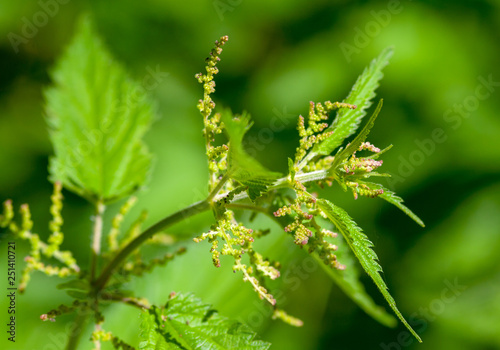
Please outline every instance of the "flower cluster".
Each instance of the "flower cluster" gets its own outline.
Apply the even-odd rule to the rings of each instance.
[[[305,126],[305,120],[303,116],[299,116],[298,127],[299,136],[301,137],[299,146],[296,151],[295,162],[299,168],[308,165],[309,159],[304,159],[311,148],[316,144],[326,139],[333,134],[333,130],[328,129],[328,123],[324,122],[329,119],[329,114],[334,110],[341,108],[348,108],[353,109],[358,108],[354,105],[340,102],[335,102],[327,101],[323,103],[315,103],[311,101],[309,104],[308,123],[307,129]]]
[[[216,185],[218,171],[226,169],[225,159],[227,155],[228,147],[224,145],[215,146],[214,144],[216,135],[222,133],[222,129],[220,121],[221,117],[220,113],[215,113],[212,117],[212,112],[215,107],[215,103],[210,96],[215,90],[215,84],[214,77],[218,72],[217,64],[220,60],[223,45],[228,41],[228,36],[224,36],[215,42],[215,47],[211,50],[210,55],[206,60],[207,65],[205,66],[206,74],[199,73],[195,76],[199,83],[203,84],[204,94],[203,99],[200,99],[197,106],[203,117],[204,124],[203,133],[205,137],[206,145],[206,153],[208,158],[210,175],[209,188],[210,192]]]
[[[334,163],[335,157],[328,155],[317,158],[312,150],[315,145],[323,141],[332,135],[333,129],[328,127],[327,120],[331,111],[341,108],[356,109],[355,105],[344,103],[327,101],[322,104],[310,102],[307,126],[304,118],[300,115],[297,129],[301,138],[299,146],[296,151],[295,160],[289,160],[289,173],[288,182],[289,186],[295,193],[295,198],[289,199],[287,204],[280,207],[273,213],[276,218],[288,216],[293,221],[284,225],[284,231],[293,234],[295,244],[302,246],[307,246],[309,254],[316,254],[326,265],[338,270],[344,270],[346,266],[338,262],[336,254],[337,246],[331,242],[338,234],[321,227],[317,222],[316,218],[322,215],[320,210],[316,208],[316,195],[310,194],[305,184],[297,179],[305,171],[313,173],[317,171],[328,172]],[[364,193],[364,184],[357,183],[357,188],[352,176],[357,176],[371,171],[383,163],[370,158],[356,158],[354,153],[349,160],[342,164],[344,177],[342,178],[344,186],[355,186],[360,193]],[[331,186],[336,177],[331,174],[315,181],[320,186],[326,185]],[[381,152],[369,143],[363,143],[359,150],[369,150],[373,152]],[[351,176],[348,180],[347,175]]]
[[[325,265],[338,270],[343,270],[347,267],[339,262],[335,253],[338,248],[335,244],[330,243],[329,240],[337,237],[337,233],[331,231],[323,228],[319,225],[313,217],[312,221],[312,225],[315,229],[315,233],[314,237],[310,241],[309,253],[316,252],[321,260],[325,263]],[[323,213],[319,212],[320,216]]]
[[[288,160],[289,173],[286,177],[269,171],[256,160],[248,155],[243,146],[243,137],[251,125],[248,114],[234,116],[230,111],[212,114],[215,104],[210,96],[215,90],[214,75],[218,73],[216,65],[227,37],[223,37],[217,42],[207,61],[206,74],[197,74],[198,81],[204,85],[204,96],[197,105],[204,119],[204,133],[209,166],[209,194],[206,201],[214,213],[216,223],[208,231],[193,239],[196,243],[206,240],[210,243],[213,264],[219,268],[222,254],[232,256],[234,260],[233,271],[241,271],[244,280],[250,283],[261,299],[266,299],[274,308],[273,318],[278,318],[298,327],[302,323],[276,307],[276,300],[265,286],[266,278],[275,279],[279,277],[279,264],[271,263],[253,249],[253,241],[260,235],[237,221],[232,210],[237,208],[272,215],[293,238],[296,245],[306,248],[309,254],[334,270],[343,270],[347,267],[337,260],[336,233],[322,227],[323,219],[327,219],[345,236],[345,229],[358,230],[341,210],[311,191],[312,186],[331,186],[335,180],[346,190],[350,187],[356,199],[359,195],[371,197],[381,196],[409,212],[401,203],[401,199],[390,195],[381,185],[365,181],[372,176],[387,176],[374,171],[384,163],[377,158],[384,152],[365,141],[382,106],[382,100],[363,128],[349,144],[340,148],[334,156],[329,154],[357,129],[368,105],[356,95],[369,96],[364,90],[356,85],[347,100],[362,103],[361,108],[355,111],[357,105],[341,102],[309,103],[308,119],[299,115],[297,128],[300,139],[294,158]],[[224,129],[230,141],[226,144],[215,143],[217,137]],[[341,109],[331,127],[327,122],[331,111]],[[372,152],[367,156],[358,156],[357,152]],[[252,202],[235,202],[249,197]],[[249,264],[242,261],[247,255]],[[293,190],[294,196],[287,195]]]
[[[323,157],[316,161],[312,161],[308,156],[313,146],[323,141],[332,135],[333,131],[328,129],[328,123],[324,122],[329,118],[329,113],[336,109],[343,108],[348,108],[353,109],[357,106],[345,103],[327,101],[323,103],[318,103],[310,102],[307,125],[304,116],[299,116],[297,129],[300,137],[301,137],[299,145],[296,150],[295,161],[289,160],[289,186],[295,191],[295,198],[288,204],[281,207],[273,213],[275,217],[282,217],[287,215],[293,217],[293,222],[284,227],[285,232],[293,233],[295,244],[303,246],[309,243],[309,239],[313,236],[315,206],[316,198],[308,192],[304,184],[294,178],[297,172],[327,169],[331,166],[334,157],[329,156]],[[334,177],[324,179],[320,184],[324,182],[331,186]]]
[[[215,267],[221,267],[220,255],[232,256],[234,260],[233,271],[241,271],[244,281],[248,281],[261,298],[265,299],[273,305],[277,302],[263,285],[263,275],[275,280],[279,275],[279,271],[253,249],[252,245],[257,234],[252,230],[237,222],[233,211],[227,207],[236,195],[245,189],[224,175],[227,171],[227,160],[229,148],[226,144],[214,145],[216,135],[222,132],[224,125],[221,121],[221,113],[211,114],[215,107],[215,103],[210,96],[215,90],[214,75],[218,73],[217,64],[220,60],[221,49],[228,39],[226,35],[215,42],[215,46],[206,61],[206,74],[196,74],[198,81],[203,84],[204,90],[203,99],[199,101],[198,107],[204,119],[204,127],[203,131],[206,141],[206,150],[209,166],[209,191],[213,196],[220,190],[224,190],[227,194],[219,200],[211,203],[217,223],[213,225],[209,231],[194,238],[195,243],[207,240],[211,245],[212,261]],[[245,253],[249,257],[250,267],[243,263]]]
[[[54,185],[54,191],[51,197],[52,204],[50,210],[53,218],[49,225],[51,234],[48,239],[48,244],[42,241],[38,234],[32,232],[33,224],[31,217],[31,213],[28,205],[24,204],[20,206],[21,222],[20,226],[14,222],[14,212],[12,202],[9,200],[4,202],[4,208],[3,215],[0,216],[0,227],[8,227],[14,236],[29,241],[31,249],[29,255],[25,257],[26,265],[22,273],[21,281],[17,289],[21,292],[24,292],[33,271],[40,271],[50,276],[56,275],[60,277],[65,277],[78,274],[80,269],[70,251],[60,251],[60,245],[62,244],[64,236],[60,229],[63,223],[61,214],[62,206],[62,184],[57,181]],[[54,258],[65,266],[60,266],[48,265],[41,261],[43,255],[47,258]]]
[[[383,164],[383,161],[378,159],[381,154],[391,147],[381,150],[368,142],[363,142],[358,149],[358,150],[353,153],[348,160],[343,163],[340,169],[340,178],[337,178],[338,182],[345,188],[349,187],[352,191],[355,199],[357,199],[359,195],[374,198],[384,193],[383,189],[369,183],[365,183],[363,180],[372,176],[388,176],[388,174],[382,174],[374,171]],[[356,154],[359,151],[368,151],[372,153],[365,157],[357,157]]]
[[[291,183],[296,194],[296,198],[291,203],[280,208],[272,214],[276,217],[282,217],[286,215],[293,216],[293,222],[284,227],[285,232],[294,233],[294,244],[305,246],[308,243],[309,239],[312,235],[311,226],[311,222],[313,215],[307,210],[314,209],[315,197],[308,193],[305,186],[300,181],[295,180]]]
[[[126,343],[118,337],[114,336],[112,332],[104,330],[101,324],[96,324],[94,330],[91,335],[90,339],[94,344],[94,350],[101,350],[101,342],[111,342],[114,349],[131,350],[135,350],[134,347]]]
[[[20,206],[20,224],[14,221],[15,216],[12,201],[8,200],[3,203],[3,212],[0,216],[0,227],[9,229],[16,237],[29,241],[31,249],[28,256],[23,259],[26,263],[18,289],[21,293],[25,290],[33,271],[40,271],[50,276],[56,275],[62,278],[74,275],[79,277],[58,286],[77,299],[70,305],[61,304],[56,308],[40,316],[41,321],[55,321],[57,316],[77,312],[94,314],[97,327],[91,335],[96,349],[100,348],[100,341],[110,341],[116,346],[120,346],[124,349],[134,349],[109,332],[104,331],[101,327],[104,321],[104,317],[100,310],[100,302],[120,302],[140,308],[149,308],[149,301],[133,297],[120,291],[120,286],[133,275],[140,275],[150,271],[155,267],[164,265],[170,261],[176,256],[184,253],[186,248],[179,248],[175,253],[167,253],[161,257],[151,259],[145,262],[138,248],[130,257],[128,261],[113,276],[112,281],[107,288],[101,291],[98,298],[92,297],[88,276],[80,272],[80,268],[69,251],[62,251],[60,247],[64,239],[64,235],[62,231],[63,219],[61,212],[63,207],[62,184],[56,181],[51,199],[52,203],[50,209],[52,219],[49,224],[50,234],[46,243],[41,240],[38,234],[33,232],[33,223],[29,207],[26,203]],[[136,202],[136,197],[131,197],[121,208],[112,220],[111,229],[108,235],[108,251],[102,256],[106,259],[112,258],[131,241],[141,233],[142,225],[147,217],[147,212],[142,213],[121,237],[121,225],[126,215]],[[171,244],[173,240],[164,235],[147,243]],[[51,265],[41,260],[45,257],[58,260],[62,266]]]
[[[127,245],[142,232],[142,227],[148,216],[147,211],[143,211],[139,216],[122,235],[121,225],[125,217],[130,211],[138,199],[133,196],[128,199],[122,206],[113,218],[111,222],[111,228],[108,234],[108,251],[103,256],[108,259],[114,257],[117,253]],[[120,268],[120,273],[125,277],[131,275],[140,276],[147,272],[151,271],[157,266],[165,266],[168,262],[172,260],[177,256],[185,253],[186,249],[183,246],[173,253],[165,253],[162,257],[150,259],[149,261],[145,262],[139,248],[131,254],[127,262]],[[163,234],[158,234],[147,242],[147,244],[171,245],[174,241],[170,236]]]
[[[55,318],[58,316],[72,312],[80,308],[84,307],[88,305],[88,301],[83,301],[76,299],[78,300],[73,301],[72,305],[71,306],[67,306],[63,304],[59,305],[56,309],[51,310],[45,314],[41,314],[40,319],[43,321],[48,321],[55,322]]]
[[[175,258],[176,256],[184,254],[186,251],[186,247],[181,247],[174,253],[167,253],[160,258],[152,258],[149,262],[145,263],[141,258],[133,262],[129,262],[124,265],[123,270],[127,273],[137,276],[140,276],[147,272],[151,272],[155,267],[160,266],[165,266],[169,262]]]
[[[319,257],[326,265],[339,270],[345,269],[345,266],[339,263],[335,254],[337,246],[329,242],[329,240],[335,238],[337,234],[321,227],[316,221],[316,217],[321,215],[321,211],[316,208],[316,197],[309,193],[303,184],[296,180],[292,184],[296,195],[290,204],[281,207],[273,213],[276,218],[287,216],[291,217],[293,221],[284,227],[285,232],[293,233],[294,237],[294,243],[302,247],[307,245],[309,254],[317,253]]]
[[[108,235],[108,248],[110,253],[115,252],[119,249],[118,238],[120,231],[120,227],[122,222],[124,218],[134,205],[137,201],[137,197],[133,196],[132,195],[120,209],[118,213],[115,216],[112,221],[112,226],[110,231]]]
[[[113,337],[112,333],[103,329],[102,328],[100,324],[96,324],[91,336],[91,340],[94,344],[94,349],[101,349],[101,341],[110,341],[114,338]]]
[[[277,268],[253,249],[254,233],[252,229],[247,228],[242,224],[237,222],[234,216],[234,212],[230,210],[225,210],[218,219],[216,225],[213,225],[210,231],[194,238],[194,242],[200,242],[207,239],[211,244],[212,259],[214,266],[220,267],[220,255],[228,255],[234,257],[233,272],[240,271],[243,275],[243,280],[249,282],[258,294],[260,298],[266,300],[274,306],[277,302],[264,285],[263,276],[273,279],[279,278],[280,274]],[[248,254],[250,261],[250,267],[242,262],[244,254]],[[219,248],[219,241],[222,241],[222,248]]]

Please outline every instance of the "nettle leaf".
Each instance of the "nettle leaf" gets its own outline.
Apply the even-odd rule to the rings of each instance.
[[[387,189],[381,185],[376,183],[367,182],[363,182],[359,181],[360,185],[362,183],[368,186],[373,189],[382,189],[383,193],[377,196],[378,197],[383,199],[397,207],[405,213],[418,224],[422,227],[425,227],[425,225],[421,219],[407,207],[403,204],[404,200],[393,192]]]
[[[268,187],[273,185],[276,180],[281,177],[281,173],[272,172],[267,169],[256,160],[246,153],[243,147],[243,136],[251,126],[249,114],[245,113],[234,118],[230,110],[225,110],[221,116],[223,122],[229,139],[228,166],[228,176],[233,179],[248,187],[247,191],[250,198],[253,201],[268,190]]]
[[[161,313],[157,307],[153,306],[150,310],[147,310],[141,313],[140,337],[139,350],[161,350],[174,349],[176,348],[167,344],[166,337],[160,328],[161,322]],[[174,341],[174,339],[170,339],[170,341]]]
[[[351,298],[357,305],[369,315],[379,322],[389,327],[395,327],[397,323],[396,319],[391,315],[386,312],[384,308],[376,304],[373,300],[367,293],[363,285],[360,280],[360,276],[359,269],[355,262],[355,257],[343,237],[339,236],[335,238],[335,244],[337,247],[336,255],[338,261],[346,267],[345,270],[341,270],[333,269],[325,265],[317,255],[313,256],[320,264],[324,270],[347,296]]]
[[[381,99],[378,104],[374,112],[368,121],[360,132],[356,136],[353,141],[342,150],[336,154],[333,162],[331,168],[331,172],[335,172],[338,170],[338,166],[343,162],[356,151],[358,150],[361,145],[366,139],[371,130],[374,125],[376,119],[381,110],[383,104],[383,100]]]
[[[332,124],[327,130],[335,132],[331,136],[314,147],[313,152],[320,155],[327,155],[342,144],[344,140],[353,134],[357,129],[361,121],[366,114],[366,110],[372,105],[372,100],[375,96],[375,90],[379,87],[379,82],[383,76],[382,70],[387,65],[389,60],[393,53],[393,48],[385,48],[380,55],[371,62],[370,66],[365,68],[363,72],[358,78],[347,98],[341,102],[356,105],[356,109],[343,108],[339,110]]]
[[[74,279],[67,282],[61,283],[56,286],[57,289],[63,289],[61,290],[68,289],[84,291],[88,291],[89,289],[89,285],[88,281],[81,279]]]
[[[154,307],[143,312],[141,327],[141,341],[139,349],[143,350],[164,349],[192,349],[215,350],[231,349],[254,350],[268,349],[272,344],[258,340],[254,340],[256,334],[247,326],[238,322],[230,320],[220,315],[208,305],[204,304],[191,294],[184,295],[178,294],[168,301],[164,310]]]
[[[51,180],[61,182],[67,188],[92,201],[100,200],[107,202],[121,198],[136,190],[145,183],[151,164],[151,156],[142,140],[154,117],[154,108],[147,98],[143,87],[130,79],[121,65],[114,61],[95,32],[89,18],[85,17],[80,21],[74,38],[51,74],[54,84],[45,91],[47,121],[55,153],[50,163]]]
[[[373,244],[357,225],[344,210],[325,199],[318,199],[317,204],[320,209],[335,226],[342,235],[366,272],[372,279],[396,315],[401,321],[416,338],[421,343],[421,339],[404,318],[397,307],[395,301],[388,291],[387,287],[379,272],[382,272],[382,268],[377,261],[378,257],[372,248]]]

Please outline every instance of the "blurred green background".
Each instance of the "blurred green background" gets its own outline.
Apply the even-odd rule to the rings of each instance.
[[[222,0],[189,2],[150,0],[70,1],[66,0],[0,1],[0,200],[12,198],[16,206],[27,201],[32,209],[36,232],[47,238],[51,185],[47,179],[48,158],[52,152],[43,116],[42,89],[50,83],[48,72],[72,36],[74,23],[83,10],[94,13],[99,31],[116,58],[140,81],[156,70],[158,85],[149,92],[159,103],[161,117],[147,136],[147,142],[156,157],[152,181],[141,195],[132,217],[146,207],[150,212],[148,224],[206,195],[207,174],[201,118],[195,106],[203,91],[193,75],[201,70],[214,40],[227,33],[230,39],[223,52],[214,100],[220,105],[236,111],[248,110],[255,120],[246,148],[272,170],[284,172],[296,145],[296,116],[307,113],[309,101],[342,100],[362,70],[384,47],[394,46],[395,52],[377,94],[384,99],[384,108],[368,140],[381,148],[393,143],[394,148],[384,156],[384,170],[394,177],[384,184],[393,188],[426,223],[425,230],[382,200],[361,198],[357,201],[337,188],[326,191],[326,197],[347,210],[373,241],[383,267],[385,279],[403,314],[408,317],[425,342],[418,346],[401,325],[392,330],[379,325],[349,300],[276,225],[260,217],[253,226],[272,226],[272,234],[261,246],[284,263],[283,279],[272,287],[281,292],[282,307],[306,322],[300,330],[269,319],[269,312],[240,277],[230,273],[231,260],[224,260],[222,269],[212,268],[208,244],[184,242],[189,252],[168,266],[130,283],[129,288],[157,303],[163,303],[171,291],[192,291],[225,314],[247,323],[276,349],[437,349],[477,350],[500,349],[500,141],[500,3],[494,0],[458,1],[303,1]],[[17,296],[17,343],[7,342],[4,330],[0,339],[1,349],[62,349],[70,316],[59,317],[56,323],[41,323],[39,315],[71,299],[55,288],[59,280],[35,273],[25,295]],[[73,250],[81,266],[89,260],[91,206],[77,196],[65,191],[65,249]],[[139,322],[136,309],[114,305],[107,308],[105,328],[134,343]],[[212,216],[203,214],[170,231],[188,238],[208,229]],[[371,281],[364,277],[365,286],[379,304],[386,305]],[[2,287],[6,281],[6,241],[1,243]],[[0,323],[7,323],[7,297],[0,298]],[[28,246],[18,242],[18,275]],[[84,340],[79,349],[91,349],[91,343]],[[108,218],[118,209],[112,206]]]

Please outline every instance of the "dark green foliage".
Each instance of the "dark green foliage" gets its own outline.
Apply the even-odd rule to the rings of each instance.
[[[179,349],[222,350],[226,349],[259,350],[269,349],[271,344],[255,339],[256,334],[247,326],[238,322],[230,320],[220,315],[209,305],[204,304],[191,294],[175,294],[167,303],[163,309],[154,306],[149,310],[144,311],[142,315],[141,332],[141,342],[139,346],[141,350]]]

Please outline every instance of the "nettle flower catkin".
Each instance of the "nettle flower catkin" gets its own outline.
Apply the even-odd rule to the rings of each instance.
[[[232,256],[234,260],[233,272],[242,271],[244,281],[249,281],[260,298],[268,300],[274,306],[276,301],[263,285],[263,281],[255,276],[261,277],[265,276],[273,279],[279,277],[279,271],[259,254],[253,250],[252,245],[256,235],[262,235],[236,222],[234,213],[226,208],[227,204],[233,199],[236,194],[242,191],[244,187],[236,187],[232,181],[226,181],[223,188],[230,193],[219,201],[213,204],[214,213],[217,219],[217,224],[212,226],[209,231],[193,239],[196,243],[206,240],[211,244],[210,251],[212,255],[212,260],[215,267],[221,267],[220,255]],[[199,100],[198,108],[203,117],[204,123],[203,133],[206,141],[206,150],[209,166],[209,190],[210,194],[220,184],[227,169],[227,158],[229,149],[226,144],[214,145],[216,135],[221,133],[223,129],[220,113],[211,114],[216,105],[210,96],[215,90],[214,76],[218,73],[217,64],[220,60],[223,45],[227,42],[228,36],[223,36],[217,41],[209,56],[206,60],[206,74],[198,73],[196,77],[199,83],[203,84],[204,92],[203,99]],[[246,253],[249,257],[251,266],[247,266],[241,261]]]
[[[212,117],[212,112],[215,107],[215,102],[211,99],[211,94],[215,92],[215,84],[214,77],[219,71],[217,67],[224,44],[228,41],[228,36],[223,36],[215,42],[215,46],[211,51],[209,56],[206,60],[207,65],[205,66],[206,74],[198,73],[195,76],[199,83],[203,84],[204,93],[203,98],[199,100],[197,107],[203,117],[204,125],[203,132],[206,143],[206,152],[209,164],[209,191],[213,190],[216,185],[217,178],[220,171],[225,169],[228,148],[226,145],[216,146],[213,145],[216,135],[222,133],[221,121],[221,117],[220,113],[215,113]]]
[[[290,205],[286,205],[278,209],[274,214],[277,218],[288,215],[293,217],[293,222],[283,228],[285,232],[293,233],[294,237],[294,243],[300,246],[308,246],[308,251],[311,255],[316,252],[326,265],[332,268],[339,270],[345,269],[345,265],[340,264],[337,260],[336,251],[338,247],[327,240],[337,237],[337,233],[325,229],[318,225],[315,218],[322,215],[321,210],[316,209],[316,198],[312,195],[308,193],[304,185],[296,180],[293,187],[296,192],[296,198]]]
[[[60,277],[65,277],[79,273],[80,269],[70,251],[61,251],[60,246],[64,240],[64,235],[61,231],[63,220],[61,214],[62,206],[62,184],[57,181],[54,185],[54,191],[51,197],[52,204],[50,210],[53,218],[49,224],[51,234],[48,239],[48,244],[42,241],[38,234],[32,232],[33,224],[31,216],[31,212],[27,204],[20,205],[21,225],[19,226],[13,221],[14,217],[14,213],[11,200],[4,202],[4,208],[3,215],[0,216],[0,226],[5,227],[9,227],[10,231],[17,237],[30,242],[30,250],[29,255],[24,258],[26,265],[21,274],[20,283],[18,287],[19,292],[24,292],[33,271],[40,271],[50,276],[56,275]],[[41,261],[42,255],[48,258],[54,258],[66,266],[58,266],[48,265]]]
[[[316,233],[310,244],[309,253],[317,252],[319,256],[325,264],[325,265],[338,270],[344,270],[346,266],[338,262],[336,254],[335,254],[338,248],[336,245],[329,242],[328,239],[336,238],[338,234],[332,231],[325,229],[321,227],[313,220],[313,224]]]
[[[74,311],[79,308],[83,308],[87,307],[88,303],[87,301],[74,300],[71,306],[67,306],[63,304],[59,305],[56,309],[51,310],[45,314],[42,314],[39,318],[43,321],[48,321],[55,322],[56,317],[61,315],[68,314]]]
[[[9,226],[11,224],[14,217],[14,211],[13,207],[12,200],[6,200],[3,204],[3,213],[0,217],[0,227],[5,228]],[[11,231],[13,231],[12,228]]]
[[[296,198],[291,204],[283,206],[273,213],[275,217],[281,217],[287,215],[293,217],[294,221],[284,228],[285,232],[294,233],[294,243],[300,246],[303,246],[307,244],[312,234],[310,227],[310,222],[313,217],[314,216],[302,208],[313,208],[316,200],[313,196],[308,193],[304,185],[298,181],[293,181],[292,185],[296,193]]]
[[[305,119],[301,115],[299,118],[297,129],[301,138],[295,156],[295,164],[299,164],[304,158],[310,149],[316,144],[326,139],[332,135],[334,131],[332,130],[328,130],[328,123],[326,123],[329,117],[331,111],[341,108],[348,108],[353,109],[358,108],[354,105],[340,102],[335,102],[327,101],[323,103],[315,103],[311,101],[309,104],[308,123],[307,129],[305,126]],[[305,164],[310,166],[314,164]],[[309,171],[314,169],[307,169]]]
[[[243,275],[243,280],[250,283],[261,299],[265,299],[274,306],[277,302],[264,285],[263,279],[258,277],[267,277],[273,279],[278,278],[280,274],[277,268],[253,249],[254,235],[254,231],[237,222],[234,217],[234,212],[226,209],[217,220],[217,224],[212,226],[209,232],[203,234],[193,239],[196,243],[207,239],[211,244],[210,252],[212,253],[212,260],[215,267],[221,267],[220,255],[225,255],[233,257],[234,261],[233,268],[233,272],[241,272]],[[250,267],[243,263],[243,259],[245,254],[249,256],[250,262]],[[222,247],[218,246],[221,242]]]
[[[120,231],[121,224],[125,217],[135,204],[137,201],[137,197],[131,196],[122,206],[119,211],[114,217],[112,221],[111,229],[108,235],[108,247],[109,253],[115,252],[119,249],[118,238]]]
[[[345,181],[345,185],[351,189],[356,200],[359,195],[374,198],[384,193],[383,189],[379,188],[371,188],[369,185],[359,181],[359,179],[363,179],[368,177],[374,175],[373,171],[382,166],[383,162],[384,161],[376,159],[383,151],[368,142],[363,142],[356,152],[354,152],[347,162],[345,162],[342,168],[343,174]],[[374,153],[367,157],[357,158],[356,153],[364,150],[372,152]]]
[[[317,253],[327,266],[340,270],[346,267],[338,262],[336,255],[337,246],[329,241],[338,235],[333,232],[322,228],[316,223],[315,216],[321,215],[321,211],[316,208],[316,195],[309,193],[305,185],[295,179],[295,175],[302,170],[306,171],[329,170],[334,162],[335,157],[326,155],[314,161],[314,153],[310,151],[315,145],[331,136],[333,131],[328,129],[327,119],[331,111],[340,108],[348,108],[353,109],[357,106],[344,103],[326,101],[324,104],[310,102],[307,129],[305,125],[305,119],[300,115],[297,129],[301,138],[299,146],[296,151],[295,161],[289,161],[290,174],[288,183],[295,193],[295,198],[274,212],[275,217],[289,216],[294,220],[284,227],[284,231],[293,234],[294,243],[302,247],[307,245],[309,254]],[[374,169],[378,164],[374,159],[372,164],[362,159],[359,166],[367,171],[370,164]],[[331,186],[334,180],[333,176],[318,182],[321,187],[325,184]],[[366,143],[361,146],[361,149],[375,150],[370,144]],[[353,159],[353,165],[357,163]]]

